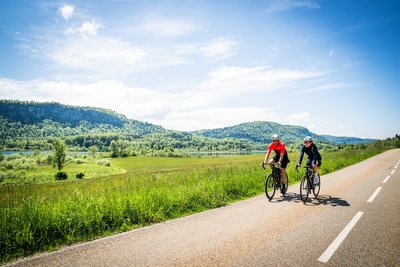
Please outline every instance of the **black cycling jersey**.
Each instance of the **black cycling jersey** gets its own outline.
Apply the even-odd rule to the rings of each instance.
[[[300,166],[305,152],[306,155],[307,154],[309,160],[311,160],[311,162],[315,164],[317,160],[318,161],[321,162],[322,158],[320,154],[316,145],[312,143],[309,147],[305,147],[307,146],[303,145],[300,152],[299,162],[298,163]]]

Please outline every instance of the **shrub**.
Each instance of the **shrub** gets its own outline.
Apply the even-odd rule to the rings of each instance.
[[[48,155],[47,156],[47,157],[45,161],[46,164],[52,164],[53,160],[53,156],[50,154]]]
[[[96,161],[97,164],[107,166],[107,167],[111,166],[111,165],[110,161],[103,159],[99,160]]]
[[[9,163],[6,163],[5,167],[7,167],[5,168],[9,170],[14,168],[14,165],[12,163],[8,162]]]
[[[76,179],[84,179],[82,178],[86,175],[84,173],[80,172],[75,174]]]
[[[21,158],[17,160],[16,159],[13,163],[14,165],[14,169],[19,170],[34,170],[37,168],[37,164],[35,160],[31,158]]]
[[[82,159],[78,158],[73,161],[77,164],[82,164],[86,162]]]
[[[76,174],[76,179],[83,179],[83,178],[85,174],[81,172]]]
[[[67,173],[63,172],[64,171],[60,171],[56,173],[55,178],[57,180],[66,180],[68,177]]]

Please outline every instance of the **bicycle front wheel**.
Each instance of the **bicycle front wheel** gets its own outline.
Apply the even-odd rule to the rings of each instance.
[[[301,178],[300,187],[300,197],[304,204],[307,201],[309,193],[310,193],[310,187],[307,175],[305,175]]]
[[[314,184],[313,193],[316,199],[317,197],[318,199],[318,196],[320,192],[321,183],[321,179],[318,173],[319,179],[319,183],[315,185]]]
[[[272,174],[270,174],[265,180],[265,192],[268,199],[270,200],[274,197],[275,193],[276,187],[274,180],[274,178]]]

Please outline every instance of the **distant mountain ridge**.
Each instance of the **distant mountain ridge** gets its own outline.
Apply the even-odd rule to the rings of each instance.
[[[220,139],[225,138],[231,138],[246,139],[258,143],[270,143],[272,134],[279,134],[280,138],[287,143],[291,143],[298,142],[298,140],[302,140],[306,136],[313,136],[316,140],[324,142],[330,142],[323,137],[309,131],[307,128],[299,126],[288,125],[284,125],[273,122],[255,121],[256,122],[251,122],[239,124],[234,126],[215,129],[203,130],[195,131],[192,133],[203,136]]]
[[[98,132],[107,132],[107,126],[103,131],[101,126],[107,125],[117,129],[124,129],[125,134],[130,135],[141,135],[153,133],[162,133],[166,131],[163,127],[145,122],[129,119],[123,115],[107,109],[66,105],[54,102],[47,102],[41,103],[32,101],[0,100],[0,116],[10,121],[18,122],[25,125],[41,125],[50,121],[58,127],[71,128],[75,128],[85,123],[90,129],[98,128]]]
[[[63,123],[67,123],[74,127],[78,125],[83,120],[87,121],[94,124],[99,124],[103,123],[110,124],[117,127],[121,127],[128,120],[125,116],[106,109],[87,107],[79,107],[61,104],[53,102],[46,103],[15,101],[10,101],[6,100],[0,102],[0,114],[4,117],[8,118],[14,121],[19,121],[26,124],[31,124],[40,123],[47,119],[56,122]]]
[[[277,133],[288,144],[301,142],[306,135],[314,136],[317,142],[343,144],[354,144],[375,141],[371,139],[363,139],[355,137],[338,137],[327,135],[319,135],[311,132],[305,127],[281,124],[273,122],[259,121],[243,123],[233,126],[221,128],[184,132],[169,130],[157,125],[127,118],[123,115],[107,109],[65,105],[53,102],[41,103],[32,101],[0,100],[0,128],[4,137],[22,138],[77,136],[91,134],[106,134],[111,133],[124,136],[130,136],[134,138],[142,138],[156,133],[158,140],[163,137],[171,139],[177,138],[189,140],[196,136],[215,139],[232,139],[245,140],[257,144],[265,144],[270,142],[272,134]],[[13,131],[8,136],[4,133]]]
[[[375,141],[378,139],[371,139],[367,138],[367,139],[355,137],[336,136],[326,135],[320,135],[323,137],[327,140],[333,143],[340,144],[355,144],[366,143],[370,143]]]

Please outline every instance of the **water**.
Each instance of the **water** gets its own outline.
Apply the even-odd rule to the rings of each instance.
[[[22,154],[27,155],[33,155],[34,151],[30,150],[23,150],[21,151],[0,151],[1,154],[6,155]]]
[[[33,155],[34,153],[34,151],[32,150],[8,150],[6,151],[0,151],[1,154],[6,155],[13,155],[18,154],[29,155]],[[89,153],[86,151],[67,151],[67,154],[73,154],[75,153],[81,155],[86,155]],[[39,151],[39,154],[48,154],[53,152],[48,150],[46,151]]]

